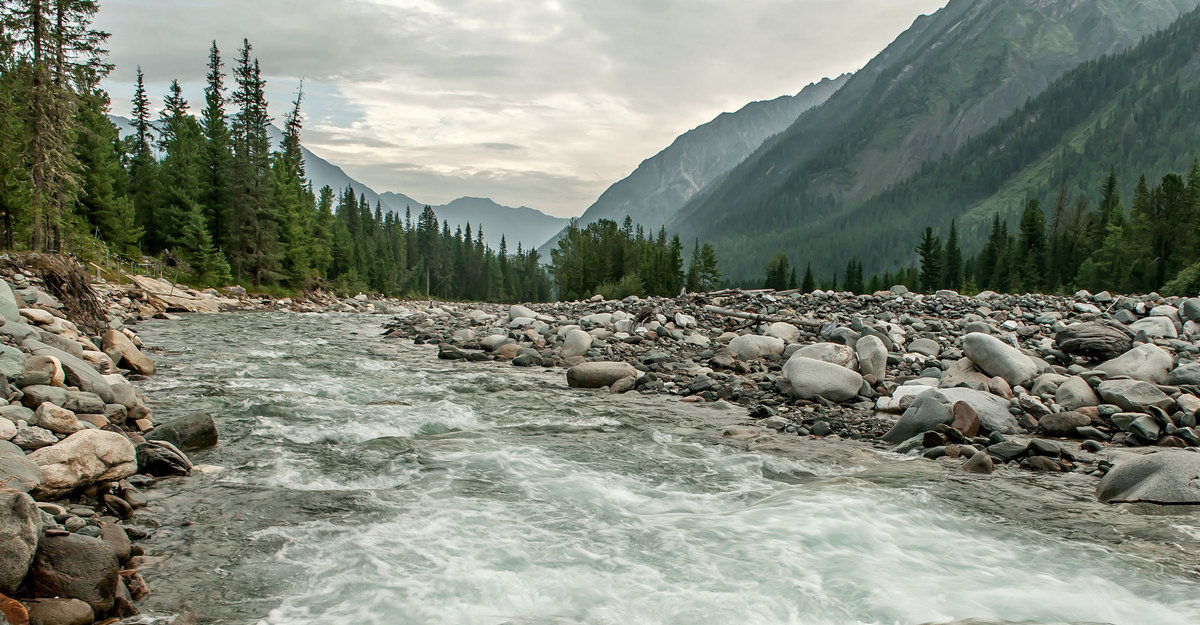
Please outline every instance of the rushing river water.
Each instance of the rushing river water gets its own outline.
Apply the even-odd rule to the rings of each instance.
[[[1090,495],[1094,478],[1071,476],[1002,478],[955,473],[931,462],[905,460],[855,444],[770,436],[748,442],[720,436],[725,427],[744,419],[744,412],[689,405],[657,397],[617,396],[567,389],[563,373],[437,361],[434,348],[380,337],[380,317],[344,315],[231,314],[142,323],[138,329],[158,362],[160,374],[144,385],[160,417],[208,410],[217,420],[222,445],[192,458],[205,472],[159,483],[142,518],[155,534],[144,546],[156,558],[145,569],[154,591],[143,607],[151,616],[191,611],[199,624],[685,624],[911,624],[981,618],[1037,623],[1192,624],[1200,622],[1199,519],[1187,515],[1151,516],[1097,504]]]

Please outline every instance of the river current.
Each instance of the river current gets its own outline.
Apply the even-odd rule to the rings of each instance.
[[[154,590],[143,606],[149,621],[183,613],[203,624],[725,624],[884,625],[986,619],[1036,623],[1191,624],[1200,622],[1200,517],[1148,514],[1094,502],[1094,477],[1022,474],[1010,478],[968,475],[846,441],[812,441],[772,434],[748,441],[721,436],[726,427],[744,421],[745,413],[632,394],[616,396],[567,388],[562,371],[527,370],[500,364],[438,361],[435,348],[381,337],[380,316],[242,313],[145,322],[137,326],[160,372],[142,385],[161,420],[199,410],[213,414],[223,440],[218,448],[192,455],[202,470],[187,478],[162,480],[138,518],[154,533],[143,545],[152,556],[144,571]]]

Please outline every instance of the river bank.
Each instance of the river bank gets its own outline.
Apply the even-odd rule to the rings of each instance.
[[[139,387],[158,372],[136,332],[136,323],[152,318],[172,319],[174,313],[213,313],[232,310],[338,311],[370,314],[395,302],[342,299],[318,292],[297,300],[252,296],[240,288],[199,291],[158,279],[127,274],[120,282],[93,281],[79,266],[62,257],[30,254],[0,257],[0,370],[4,373],[0,411],[0,550],[5,554],[0,567],[0,622],[21,625],[32,622],[46,625],[79,624],[133,616],[151,588],[139,572],[147,557],[139,543],[150,535],[153,517],[145,512],[151,488],[161,479],[188,475],[197,470],[187,454],[217,445],[218,432],[212,416],[202,412],[176,414],[166,421],[158,417]]]
[[[569,385],[621,393],[634,391],[749,411],[744,426],[726,429],[728,437],[753,438],[766,430],[806,437],[858,440],[901,453],[916,453],[954,470],[1005,475],[1018,471],[1083,474],[1094,479],[1101,502],[1183,505],[1200,504],[1200,490],[1190,479],[1200,471],[1199,437],[1194,429],[1200,404],[1200,349],[1200,299],[1079,293],[1072,297],[984,293],[970,298],[948,291],[922,296],[898,287],[871,295],[817,292],[729,291],[680,297],[563,303],[528,306],[439,305],[399,317],[389,324],[389,336],[439,345],[438,358],[468,361],[503,361],[518,366],[564,369]]]

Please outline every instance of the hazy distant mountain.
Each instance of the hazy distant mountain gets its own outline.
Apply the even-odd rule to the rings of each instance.
[[[569,220],[550,216],[528,207],[513,208],[500,205],[489,199],[464,197],[453,201],[446,205],[433,207],[440,220],[446,220],[454,227],[470,223],[475,231],[479,224],[483,224],[485,243],[494,248],[498,248],[501,236],[505,236],[510,250],[515,251],[519,241],[526,250],[542,243],[562,229]],[[380,194],[367,185],[352,178],[339,167],[321,158],[302,145],[301,148],[306,174],[316,190],[328,185],[338,193],[350,185],[357,195],[364,196],[373,208],[379,201],[384,209],[403,215],[407,206],[412,208],[414,220],[425,205],[404,194],[391,192]],[[121,116],[109,115],[123,137],[134,131],[131,120]],[[281,145],[283,132],[272,124],[267,131],[273,146]]]
[[[633,173],[609,187],[579,218],[579,225],[585,225],[604,218],[620,222],[627,215],[650,231],[656,231],[670,220],[684,204],[711,183],[736,166],[771,136],[787,128],[805,111],[824,102],[845,83],[849,74],[833,79],[826,79],[808,86],[795,96],[782,96],[773,100],[753,102],[733,113],[723,113],[714,119],[676,138],[671,145],[640,164]],[[540,249],[546,258],[557,241],[557,235]]]
[[[809,262],[824,277],[842,269],[850,257],[861,257],[868,271],[882,269],[876,258],[893,258],[914,246],[912,233],[898,231],[886,220],[866,223],[852,218],[855,207],[886,191],[990,128],[1078,64],[1128,48],[1199,4],[1200,0],[1095,0],[1062,2],[1042,0],[952,0],[942,10],[918,20],[823,104],[804,115],[678,212],[667,228],[688,239],[698,237],[715,243],[725,276],[737,279],[757,278],[775,250],[785,251],[796,266]],[[947,215],[957,209],[956,199],[946,205]]]
[[[509,207],[501,205],[488,198],[462,197],[440,206],[432,206],[439,219],[449,222],[452,228],[470,224],[474,233],[478,233],[478,227],[482,226],[486,243],[493,248],[498,248],[501,236],[505,237],[508,250],[515,253],[518,243],[526,250],[532,249],[556,234],[566,225],[568,219],[550,216],[529,207]],[[425,205],[405,195],[388,192],[382,195],[384,202],[403,215],[406,207],[411,207],[414,221]]]

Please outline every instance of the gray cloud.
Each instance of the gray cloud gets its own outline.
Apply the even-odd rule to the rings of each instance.
[[[379,191],[393,190],[420,197],[490,196],[504,204],[525,204],[559,215],[579,214],[609,185],[685,131],[747,102],[795,92],[809,82],[859,68],[920,14],[938,9],[945,0],[583,0],[103,0],[97,24],[113,33],[110,46],[117,68],[107,83],[117,113],[126,113],[135,65],[142,64],[152,95],[162,95],[170,78],[180,78],[194,103],[200,103],[208,44],[215,38],[230,62],[243,37],[250,39],[266,73],[273,113],[282,117],[300,79],[305,81],[306,144]],[[395,166],[412,163],[418,170]]]

